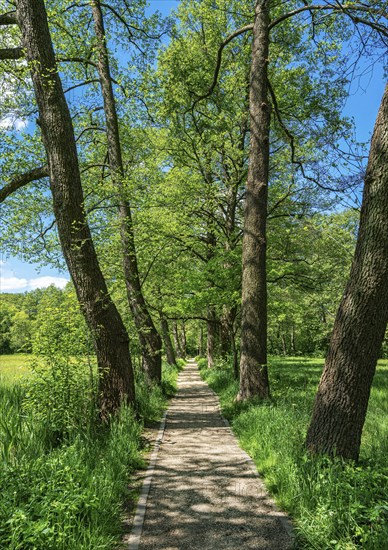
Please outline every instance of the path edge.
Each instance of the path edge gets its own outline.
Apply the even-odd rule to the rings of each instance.
[[[243,453],[245,454],[246,458],[245,462],[250,466],[255,476],[261,481],[266,493],[264,500],[267,505],[274,510],[274,514],[279,520],[284,530],[289,537],[292,543],[295,544],[296,536],[293,524],[288,514],[277,505],[267,488],[262,477],[258,472],[256,464],[252,458],[241,446],[239,440],[234,432],[232,427],[227,418],[223,415],[220,400],[218,395],[209,385],[205,380],[201,378],[206,384],[211,392],[217,400],[219,414],[224,424],[231,432],[235,438],[238,445]]]
[[[152,482],[160,446],[163,440],[167,419],[168,409],[166,409],[161,420],[158,433],[154,443],[154,447],[142,486],[142,487],[135,514],[133,519],[132,528],[128,541],[125,545],[126,550],[138,550],[141,539],[145,517],[148,497]]]

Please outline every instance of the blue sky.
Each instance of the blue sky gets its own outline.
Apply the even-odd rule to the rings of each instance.
[[[350,96],[343,111],[347,116],[354,117],[356,125],[356,133],[358,141],[369,141],[383,92],[385,83],[381,66],[377,65],[365,71],[364,75],[352,86]],[[68,274],[48,267],[39,268],[35,265],[27,263],[19,259],[12,257],[7,258],[0,251],[0,292],[23,292],[52,284],[63,287],[70,278]],[[179,0],[151,0],[149,11],[152,12],[158,10],[165,16],[178,6]]]

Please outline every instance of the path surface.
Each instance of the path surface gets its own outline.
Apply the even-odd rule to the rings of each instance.
[[[264,487],[247,455],[238,445],[236,439],[220,415],[218,399],[202,380],[195,364],[191,363],[180,374],[178,382],[179,389],[168,410],[166,428],[158,456],[147,504],[144,525],[139,550],[221,550],[225,549],[286,550],[291,548],[290,523],[269,499]]]

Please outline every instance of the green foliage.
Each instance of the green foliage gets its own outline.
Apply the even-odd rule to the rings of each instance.
[[[198,367],[200,370],[206,368],[207,368],[208,363],[206,358],[201,357],[197,359],[197,363]]]
[[[241,404],[234,401],[238,388],[230,368],[202,369],[201,374],[219,395],[223,412],[229,418],[242,446],[253,458],[269,489],[282,507],[289,511],[295,521],[298,537],[298,548],[331,549],[346,550],[361,548],[372,550],[385,548],[388,532],[388,474],[387,449],[388,433],[386,392],[387,388],[386,376],[388,367],[386,363],[380,364],[375,379],[365,426],[359,464],[323,458],[312,458],[305,453],[303,445],[316,387],[322,367],[322,360],[271,358],[269,370],[272,386],[272,400],[265,403],[251,402]]]
[[[64,439],[71,438],[73,434],[81,433],[90,429],[90,423],[96,413],[96,388],[94,370],[94,362],[86,357],[74,358],[56,355],[49,358],[45,357],[39,361],[35,357],[31,362],[31,368],[34,375],[28,380],[25,401],[25,408],[32,411],[38,423],[45,426],[46,437],[54,446]]]

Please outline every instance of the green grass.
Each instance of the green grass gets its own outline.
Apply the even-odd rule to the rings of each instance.
[[[77,370],[72,359],[69,370],[59,357],[52,377],[49,371],[26,378],[27,382],[20,385],[14,373],[15,366],[20,366],[20,355],[3,361],[2,372],[7,371],[7,383],[0,385],[0,547],[12,550],[114,550],[121,540],[123,503],[134,498],[128,487],[130,475],[136,469],[144,465],[141,446],[142,423],[157,420],[166,406],[167,396],[174,392],[177,370],[164,365],[162,388],[145,386],[143,380],[137,379],[138,410],[144,422],[137,422],[130,408],[124,407],[119,416],[112,421],[109,427],[97,424],[90,399],[94,392],[86,391],[88,379],[83,376],[73,377]],[[60,386],[65,382],[70,389],[68,396],[64,396]],[[81,419],[79,410],[84,411]]]
[[[31,374],[31,370],[29,366],[31,359],[31,355],[27,354],[15,354],[11,355],[0,355],[0,385],[12,385],[17,382]]]
[[[374,382],[364,432],[359,464],[345,463],[339,460],[331,461],[325,458],[310,458],[304,451],[303,444],[310,417],[313,401],[324,360],[299,358],[271,358],[269,370],[271,383],[272,401],[265,403],[254,402],[239,404],[234,402],[238,387],[230,368],[202,369],[202,375],[219,395],[224,415],[228,417],[243,448],[252,456],[270,491],[275,497],[278,503],[293,516],[297,532],[297,548],[349,550],[359,548],[371,550],[388,550],[388,544],[388,376],[388,361],[380,361]]]

